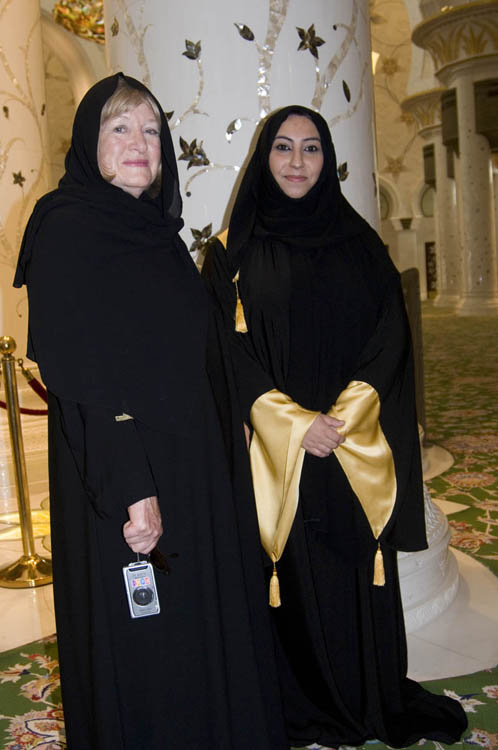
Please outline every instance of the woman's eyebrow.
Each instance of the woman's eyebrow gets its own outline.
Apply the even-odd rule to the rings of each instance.
[[[279,139],[284,139],[288,141],[292,142],[295,140],[285,135],[276,135],[274,140]],[[321,141],[320,137],[314,136],[310,136],[312,137],[307,137],[299,140],[308,141],[313,140],[321,142]]]

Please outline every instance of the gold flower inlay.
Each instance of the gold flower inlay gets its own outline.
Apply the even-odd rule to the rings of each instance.
[[[401,71],[398,61],[395,57],[383,57],[381,60],[380,72],[388,76],[392,76],[397,73]]]

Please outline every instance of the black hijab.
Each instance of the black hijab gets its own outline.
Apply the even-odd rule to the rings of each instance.
[[[320,114],[301,106],[289,106],[277,111],[265,121],[241,183],[230,220],[227,247],[227,259],[232,276],[240,269],[239,287],[253,348],[260,363],[277,388],[308,408],[327,410],[350,379],[355,362],[376,322],[386,284],[397,274],[378,235],[352,207],[341,193],[334,147],[328,126]],[[324,161],[318,180],[305,196],[299,199],[290,198],[280,188],[270,171],[269,158],[273,142],[283,122],[291,115],[305,116],[313,122],[319,133]]]
[[[236,198],[229,226],[228,245],[229,255],[238,259],[244,252],[244,247],[251,237],[265,237],[269,239],[285,241],[288,246],[293,245],[309,248],[331,246],[359,233],[367,231],[369,226],[350,205],[341,193],[335,151],[327,123],[320,114],[304,107],[295,105],[283,108],[267,118],[260,133],[255,150],[246,170]],[[324,159],[322,171],[316,183],[305,196],[299,199],[290,198],[281,189],[273,177],[269,167],[269,157],[273,142],[283,122],[291,115],[304,116],[311,120],[318,130]]]
[[[181,429],[198,395],[204,355],[205,301],[196,270],[178,233],[183,224],[177,169],[170,132],[160,104],[140,82],[119,73],[96,83],[85,96],[76,111],[71,146],[66,157],[66,171],[57,189],[43,197],[35,206],[23,239],[14,285],[27,285],[30,305],[28,356],[38,362],[46,386],[58,396],[79,402],[100,405],[123,411],[162,429]],[[144,192],[138,199],[101,178],[97,160],[97,147],[102,109],[122,78],[128,86],[148,94],[156,102],[161,120],[161,189],[154,199]]]

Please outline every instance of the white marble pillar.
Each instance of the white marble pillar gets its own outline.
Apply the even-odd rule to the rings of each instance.
[[[447,176],[447,151],[442,141],[441,126],[434,129],[432,141],[434,145],[436,172],[436,191],[435,220],[437,264],[437,295],[434,301],[435,306],[454,306],[459,302],[461,291],[462,278],[461,269],[461,251],[458,224],[456,196],[456,184],[455,180]]]
[[[24,356],[26,348],[26,336],[27,308],[25,291],[12,290],[13,274],[25,225],[35,201],[49,189],[48,138],[44,85],[45,79],[41,35],[39,0],[6,0],[0,6],[0,183],[2,198],[0,205],[0,334],[14,336],[19,356]]]
[[[419,5],[424,19],[413,29],[412,39],[415,44],[430,52],[437,77],[445,87],[456,89],[459,157],[456,161],[457,204],[462,264],[462,289],[461,298],[456,310],[460,315],[496,315],[498,311],[497,251],[492,202],[491,152],[487,138],[476,132],[476,119],[474,83],[496,77],[496,67],[498,60],[498,38],[496,32],[498,20],[498,2],[494,0],[459,0],[450,4],[443,0],[420,0]]]
[[[461,299],[456,312],[461,315],[480,315],[498,312],[498,290],[495,237],[493,222],[491,152],[487,138],[475,132],[475,125],[474,75],[471,64],[458,67],[450,84],[456,87],[457,98],[459,148],[459,178],[457,182],[460,198],[460,226],[463,257]]]
[[[196,229],[197,245],[226,225],[231,194],[260,118],[282,105],[298,103],[320,110],[330,125],[343,180],[344,194],[375,228],[379,224],[375,185],[374,130],[368,0],[335,0],[294,3],[289,0],[211,0],[182,0],[182,4],[153,0],[105,0],[105,15],[108,63],[110,71],[121,70],[143,81],[159,98],[166,112],[172,112],[170,123],[177,157],[184,201],[185,239],[191,247]]]
[[[395,255],[397,268],[400,273],[410,268],[417,268],[419,271],[420,295],[421,300],[427,299],[427,287],[425,255],[425,248],[419,243],[417,230],[419,222],[418,217],[404,219],[402,218],[392,218],[392,224],[397,233],[397,246]]]
[[[495,232],[495,241],[498,254],[498,154],[494,152],[493,157],[493,216]]]

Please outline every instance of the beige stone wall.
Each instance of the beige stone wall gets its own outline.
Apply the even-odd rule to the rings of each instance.
[[[428,71],[423,53],[412,45],[410,18],[406,9],[418,0],[370,0],[372,50],[379,54],[374,82],[377,142],[377,154],[380,189],[389,202],[389,218],[381,221],[381,236],[388,246],[392,258],[400,271],[415,266],[419,269],[422,299],[427,296],[426,261],[426,244],[435,241],[435,226],[433,217],[423,215],[421,200],[425,188],[422,150],[425,142],[418,134],[418,124],[409,112],[403,111],[402,102],[412,93],[410,89],[414,78],[431,78],[431,65]],[[402,237],[399,219],[411,218],[414,235],[411,253],[406,250],[406,237]]]
[[[74,118],[75,102],[68,77],[59,57],[45,45],[44,47],[45,79],[48,125],[50,137],[50,154],[49,159],[51,168],[52,184],[54,188],[64,173],[64,158],[70,144],[72,124]]]
[[[409,217],[420,214],[420,192],[423,186],[422,140],[418,135],[418,127],[412,116],[401,109],[401,103],[408,95],[408,86],[412,61],[411,27],[404,0],[371,0],[371,25],[372,49],[380,55],[376,68],[374,92],[375,100],[379,178],[383,184],[397,195],[392,208],[398,217]]]

